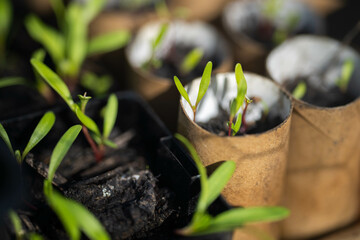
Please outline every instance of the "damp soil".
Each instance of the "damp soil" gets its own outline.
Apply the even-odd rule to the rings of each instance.
[[[256,122],[251,124],[247,124],[245,128],[243,123],[240,131],[235,136],[240,136],[248,134],[254,134],[261,133],[276,127],[283,121],[280,115],[272,118],[264,117]],[[225,110],[221,110],[216,117],[214,117],[207,122],[206,123],[202,122],[197,123],[199,126],[208,131],[219,136],[228,136],[228,128],[227,124],[229,120],[229,114]]]
[[[193,70],[188,73],[183,72],[180,67],[184,59],[190,51],[191,52],[196,46],[190,46],[182,44],[180,45],[173,45],[165,56],[161,58],[162,64],[159,68],[155,68],[149,69],[154,75],[168,79],[173,81],[173,76],[177,76],[183,84],[186,84],[192,80],[202,75],[204,69],[207,63],[208,59],[212,59],[211,60],[213,64],[213,69],[215,69],[221,65],[221,58],[216,55],[210,56],[205,53],[202,59],[199,63]]]
[[[304,96],[301,100],[314,105],[321,107],[336,107],[340,106],[345,105],[355,100],[355,98],[346,93],[342,92],[337,86],[334,86],[329,89],[322,89],[313,87],[311,84],[307,83],[307,81],[305,78],[306,88],[306,92]],[[304,79],[299,79],[291,82],[294,82],[291,84],[287,84],[286,88],[291,92],[295,89],[298,83]]]

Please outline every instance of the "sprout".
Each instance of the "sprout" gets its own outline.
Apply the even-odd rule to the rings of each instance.
[[[47,179],[44,182],[44,194],[48,203],[59,218],[71,239],[76,240],[81,238],[81,231],[83,231],[88,238],[94,240],[106,240],[110,239],[109,235],[99,221],[82,205],[74,200],[68,199],[63,196],[55,190],[53,188],[51,184],[57,169],[61,163],[64,157],[70,148],[80,132],[82,128],[80,125],[75,125],[68,129],[56,145],[51,156],[49,170]]]
[[[96,159],[98,162],[102,160],[105,151],[104,146],[115,148],[118,146],[110,140],[109,141],[109,136],[114,126],[117,117],[118,103],[117,98],[115,94],[111,94],[106,105],[104,118],[103,133],[101,133],[97,125],[94,120],[93,120],[85,114],[85,110],[87,102],[89,101],[91,97],[85,95],[79,95],[80,103],[76,104],[73,99],[68,88],[62,79],[55,73],[43,63],[35,59],[31,59],[31,62],[34,68],[41,77],[58,93],[67,104],[77,117],[83,126],[83,132],[93,151]],[[90,130],[93,134],[91,136],[88,130]]]
[[[192,104],[187,93],[182,84],[178,78],[179,77],[174,76],[174,81],[177,88],[182,97],[186,100],[191,107],[194,115],[194,121],[195,123],[197,107],[204,96],[209,86],[211,78],[212,64],[213,63],[209,61],[206,66],[203,72],[196,101],[195,105],[192,105]]]
[[[354,69],[354,61],[351,59],[347,59],[343,64],[340,78],[336,81],[336,85],[338,86],[342,93],[346,93],[348,85],[353,73]]]
[[[305,95],[307,90],[307,86],[305,82],[303,81],[299,82],[298,84],[293,91],[292,94],[295,99],[302,99]]]
[[[200,182],[201,188],[200,195],[195,212],[189,225],[176,231],[179,234],[188,236],[192,236],[210,234],[220,232],[231,231],[236,228],[243,227],[245,224],[257,222],[266,222],[277,221],[285,218],[290,214],[288,209],[281,207],[260,207],[236,208],[223,212],[214,217],[207,213],[208,207],[216,200],[227,183],[230,179],[234,172],[236,167],[235,162],[231,161],[226,161],[217,168],[209,178],[207,175],[206,170],[197,154],[195,149],[192,145],[186,138],[179,134],[175,134],[175,137],[183,143],[189,151],[198,169],[200,176]]]
[[[55,117],[54,113],[50,111],[50,112],[45,113],[43,117],[40,120],[38,124],[32,134],[23,152],[19,150],[14,151],[8,135],[4,128],[2,124],[0,124],[0,136],[4,141],[8,147],[9,149],[15,157],[19,164],[21,164],[29,152],[46,136],[53,126],[55,121]]]

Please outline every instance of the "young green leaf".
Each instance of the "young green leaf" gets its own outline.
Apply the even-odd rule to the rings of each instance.
[[[177,88],[182,97],[188,102],[192,109],[194,109],[194,106],[192,105],[189,97],[181,82],[176,75],[175,77],[174,75],[174,81]]]
[[[15,155],[14,150],[13,150],[11,142],[6,131],[1,123],[0,124],[0,136],[3,140],[9,149],[12,153],[13,154]]]
[[[341,75],[340,79],[336,83],[340,89],[343,93],[346,92],[348,85],[354,70],[354,61],[351,59],[347,59],[343,64],[342,68]]]
[[[106,1],[107,0],[90,0],[86,2],[85,6],[82,6],[83,10],[83,17],[85,21],[86,24],[89,24],[101,11],[105,5]]]
[[[117,98],[115,94],[111,94],[108,100],[105,110],[104,120],[103,131],[103,138],[106,139],[108,138],[115,124],[117,116],[118,106],[118,102]]]
[[[43,237],[40,235],[36,233],[31,233],[27,234],[27,236],[28,240],[43,240]]]
[[[64,197],[55,191],[52,191],[47,195],[47,199],[50,205],[57,214],[63,225],[72,240],[77,240],[81,238],[80,230],[82,230],[89,239],[94,240],[109,240],[110,237],[104,228],[101,224],[85,207],[73,200]]]
[[[45,58],[46,54],[45,50],[41,48],[33,52],[32,57],[33,58],[38,60],[39,61],[43,62]]]
[[[226,185],[232,176],[235,170],[236,166],[235,162],[233,161],[226,161],[218,167],[208,179],[209,193],[208,197],[207,198],[207,202],[206,206],[208,207],[220,194],[223,189]]]
[[[57,63],[64,58],[65,48],[65,42],[63,36],[54,29],[44,24],[39,18],[34,15],[31,15],[26,18],[25,23],[27,30],[33,39],[41,43],[46,49],[49,53],[53,60]]]
[[[201,189],[200,195],[197,206],[196,212],[201,213],[205,213],[207,208],[208,199],[209,193],[209,189],[206,170],[201,161],[195,149],[188,139],[187,139],[183,136],[177,133],[173,136],[183,143],[190,153],[196,165],[200,175],[200,179]]]
[[[31,64],[44,80],[60,95],[72,110],[74,110],[74,106],[75,104],[70,93],[69,89],[59,76],[49,68],[43,63],[38,60],[34,59],[31,59]]]
[[[232,231],[235,228],[241,227],[245,224],[259,222],[268,222],[281,220],[285,218],[289,215],[289,211],[285,208],[279,207],[251,207],[247,208],[237,208],[229,210],[220,214],[213,218],[210,224],[206,228],[202,229],[194,229],[193,235],[197,235],[210,234],[218,232]]]
[[[235,125],[234,123],[232,126],[232,131],[233,129],[232,136],[235,136],[240,129],[242,121],[242,115],[243,114],[239,113],[236,119]]]
[[[24,232],[22,226],[21,221],[19,217],[15,211],[11,210],[9,212],[9,217],[11,222],[14,229],[15,234],[17,239],[22,239],[24,235]]]
[[[12,86],[19,85],[30,86],[29,82],[25,79],[21,77],[5,77],[0,79],[0,88],[2,88]]]
[[[110,240],[110,237],[104,228],[98,220],[83,206],[75,201],[68,199],[67,200],[67,206],[73,214],[77,221],[79,226],[89,239],[100,240]]]
[[[158,33],[158,34],[155,39],[152,43],[152,50],[155,51],[159,46],[163,40],[168,30],[169,24],[167,23],[163,23],[161,27]]]
[[[185,74],[187,74],[193,70],[199,63],[203,57],[204,53],[204,51],[203,50],[199,48],[195,48],[186,55],[181,65],[181,72]]]
[[[50,111],[50,112],[45,113],[44,115],[39,122],[32,134],[28,142],[28,143],[23,152],[21,157],[22,161],[30,151],[46,136],[53,126],[55,121],[55,117],[54,113]]]
[[[235,76],[237,84],[237,95],[236,100],[237,98],[237,103],[236,112],[238,111],[244,102],[245,101],[245,97],[247,90],[247,84],[242,68],[241,64],[237,63],[235,67]]]
[[[209,61],[206,66],[203,72],[203,73],[200,84],[197,98],[195,106],[196,108],[205,94],[209,86],[211,78],[212,67],[212,63],[213,62]]]
[[[84,72],[81,77],[80,84],[85,88],[89,90],[96,96],[100,96],[106,94],[109,90],[113,83],[113,78],[109,75],[97,76],[96,74],[89,72]]]
[[[57,22],[61,29],[62,28],[65,26],[63,26],[64,18],[65,8],[64,4],[62,0],[50,0],[50,2],[54,11],[57,21]]]
[[[4,51],[5,51],[5,44],[10,28],[11,21],[12,17],[12,8],[10,2],[12,1],[8,0],[0,0],[0,56],[5,53],[1,52]]]
[[[53,210],[56,214],[63,225],[71,240],[79,240],[81,236],[81,234],[78,223],[76,219],[73,215],[73,214],[72,210],[68,208],[67,203],[67,199],[62,196],[54,190],[48,191],[47,190],[46,186],[51,184],[50,180],[45,180],[44,183],[44,192],[48,203]]]
[[[131,35],[129,31],[121,30],[113,32],[112,32],[95,37],[91,39],[88,46],[87,55],[94,55],[113,51],[121,48],[127,44],[131,37]]]
[[[50,160],[50,162],[48,174],[48,179],[51,184],[52,181],[55,173],[58,167],[62,161],[64,157],[75,140],[80,132],[82,128],[80,125],[75,125],[68,129],[65,133],[60,139],[58,143],[56,145],[52,153]]]
[[[303,81],[301,81],[296,87],[293,91],[292,94],[294,98],[298,99],[302,99],[305,95],[307,90],[307,86],[305,82]]]
[[[78,106],[76,107],[75,108],[75,113],[78,118],[82,124],[88,128],[90,130],[96,134],[96,135],[101,136],[101,134],[95,122],[91,118],[87,116],[82,112]]]
[[[67,29],[66,34],[66,56],[67,56],[71,66],[66,70],[67,72],[62,74],[73,76],[77,76],[80,70],[82,64],[87,54],[87,25],[84,19],[83,14],[83,7],[77,3],[73,2],[69,4],[69,5],[65,13],[65,17]]]

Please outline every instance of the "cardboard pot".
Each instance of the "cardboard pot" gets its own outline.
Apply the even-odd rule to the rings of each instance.
[[[261,1],[234,1],[229,3],[224,9],[222,16],[223,27],[229,38],[231,39],[235,53],[235,60],[242,63],[243,67],[249,71],[261,74],[265,74],[265,60],[270,50],[278,43],[275,39],[274,36],[279,29],[290,29],[287,37],[302,33],[318,34],[323,32],[323,21],[306,5],[302,1],[291,0],[284,1],[278,12],[273,18],[269,18],[264,15],[264,3]],[[291,23],[291,19],[295,14],[298,18],[295,27],[290,27]]]
[[[226,136],[222,137],[207,131],[197,124],[208,121],[217,115],[221,108],[229,111],[229,101],[236,96],[236,85],[234,73],[216,74],[212,80],[209,88],[198,109],[196,117],[196,124],[193,120],[193,114],[190,107],[182,97],[180,101],[178,131],[192,142],[205,166],[215,164],[225,160],[234,160],[237,166],[234,174],[230,181],[223,191],[223,195],[230,204],[236,206],[268,206],[280,204],[282,195],[283,183],[286,165],[292,106],[288,95],[275,84],[269,80],[256,74],[245,73],[248,85],[248,97],[256,96],[261,98],[269,108],[268,119],[274,119],[278,117],[280,121],[277,126],[262,133],[231,137]],[[194,102],[198,90],[200,79],[196,79],[187,86],[190,99]],[[250,123],[251,119],[259,117],[255,108],[250,114],[250,104],[246,120]],[[269,224],[264,229],[270,230]],[[273,228],[271,232],[276,235]]]
[[[168,30],[161,45],[156,53],[157,57],[163,61],[169,56],[176,57],[180,66],[183,57],[191,50],[195,48],[199,48],[203,50],[204,54],[203,58],[196,68],[192,72],[186,76],[180,76],[178,70],[174,69],[173,65],[167,68],[161,68],[153,72],[142,69],[142,65],[151,57],[151,45],[153,40],[157,35],[163,22],[153,22],[143,26],[126,49],[126,57],[131,70],[130,77],[129,87],[137,92],[148,101],[160,117],[171,130],[176,130],[177,113],[177,109],[179,97],[173,81],[173,76],[176,75],[183,81],[189,81],[194,78],[202,75],[203,69],[208,61],[213,61],[213,72],[227,72],[232,66],[232,57],[225,41],[221,35],[211,26],[205,23],[199,22],[194,22],[174,21],[170,23]]]
[[[358,54],[349,47],[341,47],[340,43],[332,39],[305,35],[288,40],[272,52],[267,59],[267,69],[271,77],[276,81],[286,86],[294,86],[299,79],[306,79],[307,89],[317,89],[315,97],[322,93],[323,98],[337,89],[335,84],[341,75],[344,61],[351,59],[355,67],[346,89],[347,101],[343,104],[324,107],[317,106],[315,102],[311,103],[294,99],[294,113],[292,119],[288,169],[285,193],[285,204],[291,211],[291,216],[283,222],[283,237],[288,238],[300,238],[311,237],[328,232],[348,224],[356,219],[359,215],[359,167],[360,152],[358,146],[360,139],[360,96],[360,59]]]

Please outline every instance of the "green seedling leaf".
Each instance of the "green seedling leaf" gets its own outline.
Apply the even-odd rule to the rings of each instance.
[[[27,234],[27,236],[28,240],[43,240],[43,237],[41,235],[34,233],[31,233]]]
[[[195,106],[196,109],[198,105],[205,94],[209,86],[211,78],[212,67],[212,63],[213,62],[209,61],[206,66],[203,72],[203,73],[200,84],[199,89],[199,90]]]
[[[9,217],[11,222],[14,229],[15,234],[17,239],[22,239],[24,234],[24,232],[22,226],[21,221],[19,217],[15,211],[11,210],[9,212]]]
[[[108,100],[105,110],[104,120],[103,131],[103,138],[107,140],[115,124],[117,116],[118,108],[118,102],[117,98],[115,94],[111,94]]]
[[[96,134],[96,135],[101,136],[101,134],[95,122],[89,117],[84,114],[78,106],[75,109],[75,113],[78,118],[82,124],[88,128],[90,130]]]
[[[90,239],[99,240],[110,240],[110,237],[104,228],[98,220],[83,206],[77,202],[69,199],[67,199],[67,203],[68,207],[73,214],[73,217],[76,218],[76,222],[77,220],[79,226],[82,230]]]
[[[47,178],[50,183],[52,182],[54,175],[57,169],[62,161],[64,157],[75,140],[80,132],[82,128],[80,125],[75,125],[68,129],[62,137],[61,137],[59,141],[56,145],[53,151],[50,159],[50,163],[49,167],[48,176]]]
[[[235,117],[236,114],[238,109],[237,108],[238,104],[237,102],[237,98],[233,99],[230,103],[230,117],[231,119]]]
[[[242,115],[243,114],[239,113],[236,119],[235,125],[234,123],[232,126],[232,131],[233,129],[232,136],[235,136],[240,129],[242,121]]]
[[[161,27],[158,33],[158,34],[155,39],[152,43],[152,50],[155,51],[159,46],[163,40],[165,35],[168,30],[169,24],[167,23],[163,23]]]
[[[50,2],[54,11],[57,21],[57,22],[61,29],[62,28],[65,26],[63,26],[64,18],[65,8],[64,4],[62,0],[50,0]]]
[[[35,51],[34,51],[32,55],[32,58],[37,59],[39,61],[43,62],[45,58],[46,54],[45,50],[43,49],[39,49]]]
[[[11,142],[7,133],[2,124],[0,122],[0,136],[3,140],[9,149],[12,153],[14,155],[15,155],[14,150],[13,150]]]
[[[344,63],[342,67],[341,77],[340,78],[336,83],[342,92],[345,93],[347,89],[348,85],[354,70],[354,61],[351,59],[347,59]]]
[[[31,64],[43,79],[58,93],[73,111],[74,111],[74,106],[76,105],[73,100],[69,90],[67,86],[58,75],[49,68],[43,63],[38,60],[34,59],[31,59]]]
[[[20,150],[15,150],[15,157],[18,163],[21,164],[22,163],[22,159]]]
[[[55,117],[54,113],[50,111],[50,112],[45,113],[44,115],[39,122],[32,134],[29,141],[22,154],[21,159],[22,160],[24,160],[27,154],[46,136],[53,126],[55,122]]]
[[[119,147],[114,142],[108,139],[106,139],[103,141],[104,145],[105,145],[114,149],[117,149]]]
[[[207,208],[208,202],[209,191],[209,187],[207,179],[207,175],[205,167],[203,166],[201,161],[195,149],[188,139],[187,139],[183,136],[177,133],[173,136],[183,143],[190,153],[196,165],[200,175],[200,179],[201,189],[200,195],[197,206],[196,212],[201,213],[205,213]]]
[[[83,17],[87,25],[88,24],[101,12],[101,11],[104,7],[107,0],[88,0],[85,6],[81,6],[84,8],[83,13]]]
[[[27,86],[31,86],[29,82],[25,79],[21,77],[5,77],[0,79],[0,88],[8,87],[11,86],[20,85]]]
[[[12,8],[10,2],[10,0],[0,0],[0,56],[2,53],[2,51],[5,51],[5,43],[9,32],[12,16]]]
[[[182,73],[187,74],[191,72],[199,63],[203,57],[204,53],[204,51],[203,50],[199,48],[195,48],[186,55],[181,65],[181,69]]]
[[[209,193],[208,197],[207,198],[207,202],[206,207],[210,206],[213,201],[219,196],[221,192],[228,182],[235,171],[236,165],[234,161],[226,161],[218,167],[208,179]]]
[[[65,46],[65,42],[63,37],[54,29],[44,24],[39,18],[34,15],[30,15],[25,19],[25,23],[27,30],[33,39],[39,42],[44,46],[51,56],[55,63],[57,63],[64,58]]]
[[[81,238],[80,231],[81,229],[89,239],[94,240],[109,240],[110,238],[108,234],[104,228],[101,224],[85,207],[73,200],[64,197],[55,191],[52,191],[48,198],[51,206],[57,214],[59,218],[64,226],[71,239],[77,240]]]
[[[56,214],[63,225],[71,240],[79,240],[81,236],[81,233],[79,229],[79,226],[76,219],[73,215],[73,213],[71,209],[67,206],[67,199],[65,198],[55,191],[52,190],[48,192],[46,186],[51,184],[50,180],[45,180],[44,183],[44,192],[48,203]]]
[[[237,208],[229,210],[220,214],[213,218],[211,222],[207,228],[202,230],[195,230],[192,235],[198,235],[209,234],[219,232],[230,231],[237,227],[241,227],[245,224],[259,222],[268,222],[277,221],[285,218],[289,215],[289,211],[285,208],[279,207],[250,207],[248,208]]]
[[[247,84],[242,68],[241,64],[237,63],[235,67],[235,76],[237,84],[237,95],[236,100],[237,98],[237,103],[236,112],[238,112],[238,111],[242,105],[244,103],[247,90]]]
[[[174,75],[174,81],[177,88],[182,97],[188,102],[192,109],[196,108],[192,105],[188,95],[181,82],[176,75],[175,77]]]
[[[293,97],[297,99],[302,99],[305,95],[307,90],[307,86],[305,82],[303,81],[301,81],[296,87],[292,93]]]
[[[70,3],[66,12],[65,13],[65,17],[67,29],[66,36],[66,55],[70,63],[70,67],[64,69],[69,72],[62,73],[65,75],[69,75],[74,77],[78,77],[77,76],[80,70],[82,64],[87,54],[87,25],[83,16],[83,7],[79,4],[73,2]]]
[[[87,54],[88,55],[93,55],[100,54],[113,51],[121,48],[127,44],[131,37],[130,31],[120,30],[118,31],[117,31],[101,35],[90,40],[88,47]]]
[[[98,76],[93,73],[89,72],[84,72],[80,81],[81,85],[92,92],[96,96],[100,96],[108,92],[113,83],[113,79],[112,77],[108,75]]]

